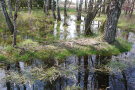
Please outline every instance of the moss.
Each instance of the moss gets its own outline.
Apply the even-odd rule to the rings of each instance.
[[[76,25],[80,25],[81,23],[81,21],[76,21],[78,20],[74,21],[78,24]]]
[[[102,22],[100,27],[99,30],[102,34],[104,31],[104,27],[106,20]]]
[[[12,51],[14,48],[11,46],[9,45],[3,49],[7,50],[5,51]]]
[[[33,10],[31,15],[30,15],[24,10],[20,12],[19,12],[17,24],[18,24],[18,30],[19,32],[17,36],[17,44],[18,48],[14,48],[11,46],[10,46],[12,43],[12,38],[10,34],[11,33],[7,33],[8,39],[7,38],[5,42],[4,39],[0,40],[6,47],[4,50],[5,54],[3,53],[1,54],[9,59],[10,59],[22,61],[28,61],[34,59],[34,58],[43,59],[43,60],[51,58],[55,59],[59,59],[59,60],[72,55],[75,54],[79,56],[97,54],[105,54],[109,55],[113,54],[113,55],[117,54],[130,50],[131,46],[131,44],[129,45],[130,44],[126,42],[121,40],[116,40],[116,42],[114,44],[110,45],[103,42],[101,47],[97,45],[82,46],[76,45],[77,47],[72,48],[72,49],[65,47],[61,47],[61,41],[58,42],[60,43],[55,43],[53,42],[57,42],[58,38],[54,37],[53,33],[54,23],[54,19],[49,19],[52,17],[47,17],[43,12],[42,10],[34,9],[34,12]],[[2,25],[1,23],[0,28],[2,28],[2,30],[0,30],[2,32],[6,29],[7,29],[4,19],[4,17],[3,16],[0,20],[2,20]],[[57,49],[51,49],[45,48],[44,43],[51,45],[52,45]],[[96,20],[100,20],[101,21],[105,20],[106,16],[105,15],[101,15],[101,17],[96,17]],[[58,25],[57,26],[58,34],[59,32],[61,22],[57,22]],[[93,36],[89,38],[95,38],[98,36],[94,34],[93,35]],[[73,12],[76,10],[74,9],[69,11]],[[76,22],[79,24],[80,24],[80,22]],[[132,24],[131,27],[134,27]],[[22,50],[23,48],[24,50],[24,51]],[[57,44],[59,45],[54,45]]]
[[[132,47],[132,43],[131,43],[127,41],[125,41],[120,38],[116,39],[116,40],[113,45],[114,47],[118,49],[121,53],[124,52],[129,51]]]
[[[25,62],[35,59],[34,52],[27,51],[27,53],[26,51],[23,55],[19,55],[19,58],[17,53],[16,57],[17,61],[25,61]]]
[[[49,59],[50,56],[50,59],[52,54],[53,56],[53,51],[51,54],[51,50],[49,51],[44,50],[40,50],[40,51],[34,53],[34,56],[39,59],[46,60],[44,59]]]
[[[126,41],[119,39],[117,39],[113,44],[109,44],[105,42],[102,43],[97,46],[91,45],[84,46],[76,44],[75,43],[74,48],[70,49],[72,48],[69,48],[73,54],[75,54],[79,56],[90,55],[94,55],[92,54],[97,55],[109,55],[107,56],[112,55],[117,55],[123,52],[129,51],[131,49],[132,45],[132,44]]]
[[[66,49],[63,50],[59,52],[55,52],[57,53],[54,55],[55,58],[60,60],[64,58],[72,55],[70,51]]]
[[[5,61],[7,58],[5,56],[1,55],[0,56],[0,61]]]

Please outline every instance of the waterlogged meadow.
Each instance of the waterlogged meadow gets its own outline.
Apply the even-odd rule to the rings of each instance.
[[[13,15],[14,18],[9,17],[14,26],[14,31],[17,30],[16,37],[16,46],[14,43],[15,32],[11,33],[8,26],[4,16],[0,10],[0,90],[134,90],[135,88],[134,83],[135,85],[135,42],[134,23],[133,19],[134,15],[130,18],[125,18],[123,11],[118,22],[113,21],[113,20],[109,23],[110,18],[105,14],[97,11],[99,15],[94,16],[98,7],[92,8],[92,12],[86,11],[91,8],[87,8],[87,10],[81,9],[81,0],[80,1],[78,7],[78,11],[74,8],[68,8],[73,6],[77,3],[73,4],[68,2],[69,6],[67,4],[67,17],[65,11],[65,7],[63,8],[60,3],[60,10],[55,1],[50,4],[56,6],[53,12],[53,7],[49,8],[49,1],[47,0],[41,8],[43,2],[33,1],[33,9],[31,10],[28,2],[28,8],[22,6],[17,13],[16,26],[15,23],[15,16]],[[113,31],[111,33],[108,33],[106,28],[110,29],[108,27],[110,23],[113,24],[112,22],[117,23],[115,34],[113,37]],[[56,20],[54,17],[54,12],[56,8],[57,14],[58,14]],[[114,37],[114,41],[110,43],[108,40],[112,40]],[[89,15],[93,15],[93,17],[89,19]],[[11,12],[16,14],[16,10]],[[61,13],[59,19],[59,9]],[[87,31],[87,27],[91,31],[89,32]],[[105,39],[106,35],[108,35],[108,39]],[[88,27],[86,23],[89,23]],[[0,5],[2,5],[1,2],[0,0]],[[108,21],[108,26],[106,25]],[[10,15],[10,12],[7,13]],[[81,12],[81,16],[79,15]],[[89,33],[89,35],[85,34]],[[98,5],[98,3],[95,4]]]

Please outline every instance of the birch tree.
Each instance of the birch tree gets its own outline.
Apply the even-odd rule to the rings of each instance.
[[[31,2],[33,1],[29,0],[28,0],[28,4],[29,14],[31,14],[31,5],[32,7]]]
[[[125,0],[110,0],[110,4],[108,8],[107,14],[107,18],[104,26],[104,37],[103,35],[104,40],[108,42],[109,43],[113,43],[115,41],[116,31],[118,20],[120,16],[121,12],[122,4],[123,4]]]
[[[0,0],[0,3],[1,9],[3,13],[5,19],[8,27],[11,33],[13,34],[14,30],[14,28],[13,23],[12,23],[10,18],[7,12],[6,7],[5,0]]]
[[[67,0],[65,0],[64,7],[64,17],[68,16],[67,15]]]
[[[7,0],[7,4],[9,12],[9,17],[12,18],[13,18],[11,6],[11,0]]]
[[[80,21],[81,21],[81,17],[82,9],[83,0],[80,0],[79,7],[77,14],[77,20]]]
[[[17,27],[16,22],[18,14],[17,16],[18,8],[18,6],[19,0],[16,0],[15,7],[14,20],[13,19],[14,24],[14,28],[13,39],[13,46],[16,46],[16,41],[17,31]]]
[[[89,2],[87,15],[85,21],[85,34],[87,35],[91,35],[92,34],[91,27],[92,22],[96,16],[99,9],[100,9],[100,5],[102,2],[102,0],[98,0],[96,3],[96,4],[95,6],[93,0],[90,0]]]
[[[52,9],[52,15],[54,19],[56,19],[55,10],[55,4],[54,0],[52,0],[52,4],[51,7],[52,5],[51,11]]]
[[[60,11],[59,4],[59,0],[57,0],[56,4],[57,12],[57,20],[60,21],[61,20]]]

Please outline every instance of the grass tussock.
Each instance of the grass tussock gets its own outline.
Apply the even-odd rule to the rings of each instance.
[[[36,58],[40,59],[45,60],[48,62],[52,63],[52,61],[56,60],[60,60],[72,55],[75,54],[79,56],[85,55],[87,54],[88,55],[97,54],[114,55],[130,50],[131,46],[131,44],[126,41],[123,41],[118,39],[115,43],[111,45],[106,43],[106,42],[101,41],[98,37],[84,38],[85,40],[82,39],[82,41],[85,41],[87,42],[82,42],[80,41],[81,39],[69,41],[59,41],[58,38],[54,37],[53,33],[54,29],[54,18],[53,20],[51,16],[46,16],[43,12],[42,10],[34,10],[33,9],[32,14],[28,14],[28,12],[24,11],[19,12],[17,23],[18,34],[17,37],[17,48],[15,48],[11,46],[12,42],[12,37],[7,29],[4,17],[0,18],[1,21],[3,21],[1,25],[0,23],[0,32],[2,32],[3,36],[0,36],[3,38],[0,38],[0,43],[3,47],[2,52],[1,50],[0,55],[4,56],[7,59],[11,61],[28,61],[32,60]],[[103,20],[107,17],[103,15],[101,15],[101,17],[95,19],[101,21]],[[60,22],[56,23],[58,24],[56,28],[58,31],[59,33],[60,26]],[[79,23],[81,22],[76,22]]]

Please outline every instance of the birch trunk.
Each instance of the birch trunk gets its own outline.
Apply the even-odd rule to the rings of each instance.
[[[1,9],[3,13],[5,19],[8,27],[11,33],[13,34],[14,30],[14,27],[12,22],[11,21],[6,9],[6,5],[4,0],[0,0],[0,3]]]
[[[9,17],[12,18],[13,18],[11,6],[11,0],[7,0],[7,4],[9,11]]]
[[[78,0],[76,0],[76,10],[78,13]]]
[[[64,7],[64,17],[68,16],[67,15],[67,0],[65,0]]]
[[[105,10],[106,4],[105,5],[106,1],[107,0],[103,0],[103,2],[102,13],[105,14]]]
[[[81,16],[82,8],[83,0],[80,0],[79,9],[77,15],[77,20],[80,21],[81,21]]]
[[[55,20],[56,18],[55,11],[55,7],[54,0],[52,0],[52,4],[51,7],[52,5],[51,11],[52,9],[52,15]]]
[[[59,0],[57,0],[57,5],[56,3],[57,11],[57,17],[58,15],[57,20],[60,21],[61,20],[60,11],[59,4]]]
[[[15,7],[14,19],[13,23],[14,21],[14,27],[13,40],[13,44],[14,48],[16,45],[16,41],[17,31],[17,27],[16,22],[17,18],[18,14],[17,16],[18,8],[18,4],[19,0],[16,0]]]
[[[104,40],[108,42],[109,43],[113,43],[115,41],[116,31],[118,20],[120,16],[121,12],[122,4],[123,4],[125,0],[113,0],[109,1],[111,2],[108,8],[107,14],[107,18],[104,26],[104,37],[103,35]]]
[[[93,0],[90,0],[89,2],[88,11],[85,21],[85,35],[92,35],[91,26],[92,22],[96,16],[98,11],[100,8],[101,7],[99,7],[102,2],[101,1],[103,0],[99,0],[95,3],[97,4],[95,6]]]
[[[31,14],[31,0],[28,0],[28,4],[29,14]]]
[[[87,11],[87,2],[89,1],[85,0],[85,11]]]
[[[46,14],[49,15],[49,10],[48,12],[49,6],[49,0],[46,0],[45,5],[46,5],[46,9],[44,10],[46,10]]]

